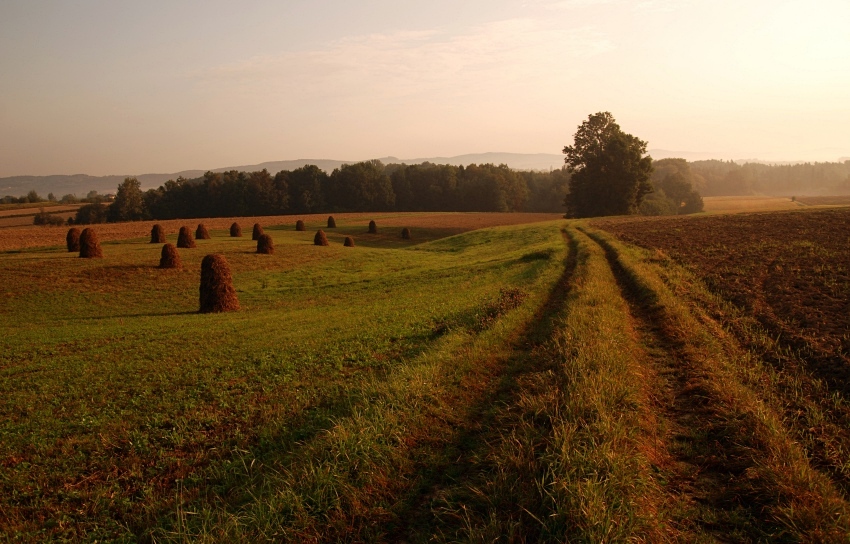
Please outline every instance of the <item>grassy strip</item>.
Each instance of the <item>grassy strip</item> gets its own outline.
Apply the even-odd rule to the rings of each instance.
[[[514,364],[526,370],[514,376],[514,391],[493,413],[494,422],[487,448],[477,452],[477,477],[444,491],[433,506],[445,528],[455,528],[438,536],[437,541],[491,542],[495,541],[602,542],[638,540],[663,541],[669,534],[664,528],[664,501],[652,470],[654,427],[644,384],[646,376],[635,354],[640,352],[630,326],[628,310],[600,248],[579,232],[568,229],[575,256],[575,270],[563,307],[553,317],[556,327],[551,339],[518,356]]]
[[[563,267],[554,257],[559,252],[550,246],[530,260],[543,264],[521,287],[530,297],[514,311],[517,291],[504,291],[498,300],[485,303],[478,309],[437,324],[442,337],[420,356],[398,362],[392,373],[373,376],[349,395],[350,409],[336,417],[328,428],[298,443],[249,448],[206,474],[218,489],[192,502],[179,502],[175,514],[152,534],[157,541],[250,542],[267,539],[306,542],[369,541],[392,540],[391,533],[407,523],[404,517],[440,470],[452,463],[462,431],[493,392],[517,335],[528,326]]]
[[[850,510],[846,502],[827,477],[811,467],[805,454],[784,426],[781,417],[738,377],[737,360],[728,356],[735,350],[714,335],[715,330],[705,326],[689,310],[685,301],[665,284],[646,251],[624,245],[599,231],[589,231],[591,236],[614,257],[634,292],[655,309],[663,320],[661,326],[669,339],[676,342],[684,360],[691,367],[703,399],[713,413],[714,426],[706,431],[714,435],[730,456],[723,462],[743,469],[734,481],[728,481],[722,494],[727,498],[734,493],[742,504],[746,504],[758,519],[741,520],[738,527],[725,527],[724,531],[734,530],[743,538],[768,538],[811,542],[842,541],[850,531]],[[701,452],[707,459],[718,453],[716,449]],[[703,519],[708,526],[717,520]],[[707,449],[713,446],[704,440],[703,444]],[[727,518],[726,523],[735,521]]]

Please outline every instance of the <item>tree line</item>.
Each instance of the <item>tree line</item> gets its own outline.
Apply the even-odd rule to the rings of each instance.
[[[690,162],[696,188],[705,196],[741,196],[761,194],[779,196],[808,195],[850,195],[850,161],[775,165],[756,163],[737,164],[731,161],[707,160]]]
[[[562,169],[546,172],[520,172],[503,165],[490,164],[459,166],[425,163],[413,165],[399,164],[384,165],[376,159],[342,166],[329,174],[312,164],[291,171],[285,170],[273,175],[266,170],[251,172],[208,172],[199,178],[170,180],[158,188],[143,192],[136,178],[128,178],[119,186],[114,202],[108,206],[98,202],[81,207],[76,222],[83,223],[135,220],[347,212],[415,211],[536,212],[563,212],[562,202],[569,182],[569,173]]]

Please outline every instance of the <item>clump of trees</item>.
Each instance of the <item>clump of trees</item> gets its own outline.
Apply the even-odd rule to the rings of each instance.
[[[568,170],[572,175],[564,202],[568,217],[587,217],[630,214],[637,213],[645,196],[654,190],[649,180],[653,170],[652,157],[645,156],[647,143],[632,135],[623,132],[609,111],[593,114],[580,126],[574,137],[574,145],[564,147],[565,160]]]
[[[639,207],[640,213],[644,215],[678,215],[695,213],[703,211],[703,199],[695,188],[696,177],[693,173],[687,161],[679,158],[658,160],[653,163],[654,169],[651,176],[652,192],[647,195]]]

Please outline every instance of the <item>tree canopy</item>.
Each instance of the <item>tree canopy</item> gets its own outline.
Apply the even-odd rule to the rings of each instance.
[[[652,191],[650,176],[653,170],[651,157],[643,156],[646,152],[646,142],[622,131],[609,111],[593,114],[580,126],[574,137],[574,145],[564,147],[565,164],[572,175],[569,184],[569,191],[564,200],[568,217],[585,217],[632,214],[637,212],[645,196]]]

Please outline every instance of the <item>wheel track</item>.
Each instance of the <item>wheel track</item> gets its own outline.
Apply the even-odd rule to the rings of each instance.
[[[664,308],[656,303],[653,294],[645,292],[623,267],[614,248],[585,232],[603,251],[628,308],[638,342],[645,348],[644,361],[654,379],[647,384],[648,395],[660,420],[659,438],[662,445],[659,468],[670,496],[669,507],[678,533],[687,541],[697,540],[697,536],[718,542],[760,540],[780,530],[773,521],[765,516],[765,510],[757,497],[747,497],[750,493],[738,483],[747,479],[746,475],[756,462],[752,449],[736,442],[727,422],[719,418],[720,408],[712,386],[710,372],[687,359],[683,343],[665,328]],[[745,531],[729,535],[730,526],[736,526]]]
[[[522,375],[545,372],[547,362],[534,354],[552,336],[557,318],[564,313],[566,300],[573,286],[573,278],[577,263],[577,245],[563,230],[562,232],[567,249],[563,272],[515,345],[518,352],[501,366],[501,371],[490,376],[491,383],[486,394],[469,411],[467,417],[449,444],[442,447],[453,455],[445,457],[452,462],[437,466],[420,466],[419,473],[427,475],[427,483],[419,488],[414,495],[406,500],[408,505],[399,515],[400,523],[392,528],[387,540],[394,542],[418,542],[427,540],[426,535],[447,535],[456,530],[451,525],[462,521],[451,516],[441,516],[434,511],[433,503],[451,489],[474,488],[474,480],[482,473],[481,460],[488,458],[483,452],[493,447],[498,438],[496,427],[497,414],[493,409],[493,405],[510,406],[512,397],[517,393],[517,379]],[[533,540],[533,531],[540,523],[526,511],[528,533],[526,537]]]

